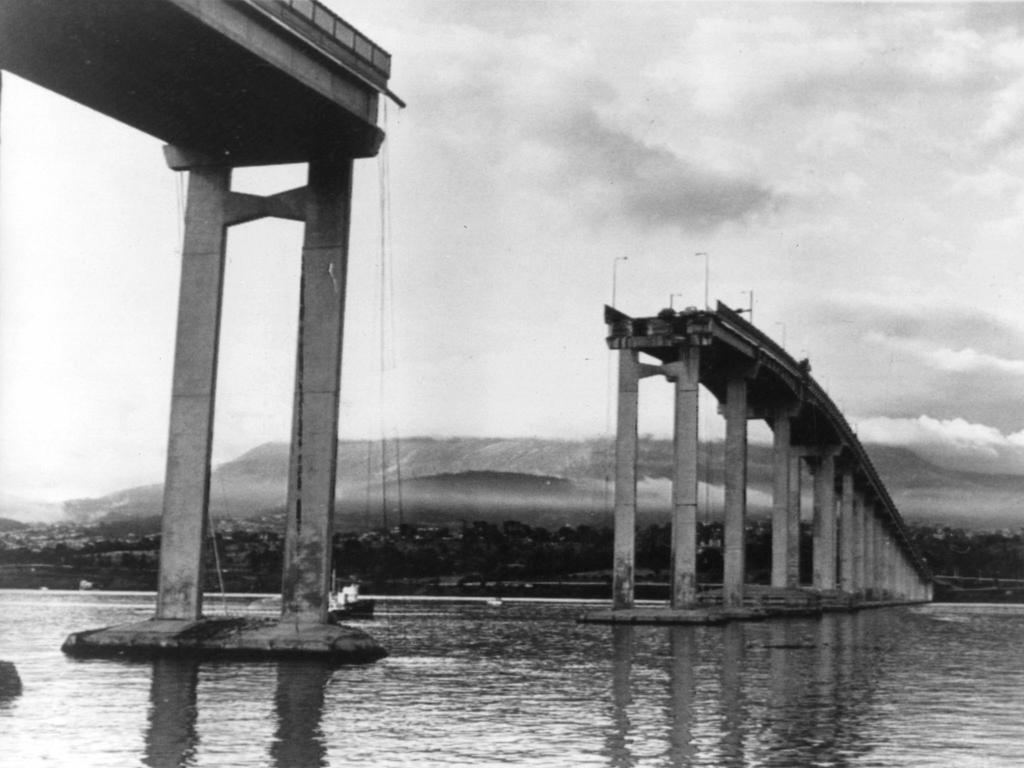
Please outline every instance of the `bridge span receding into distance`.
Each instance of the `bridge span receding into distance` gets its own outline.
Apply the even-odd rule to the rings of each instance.
[[[614,512],[613,610],[584,617],[596,621],[673,620],[672,613],[634,609],[635,528],[637,485],[639,380],[651,376],[665,376],[675,387],[673,488],[672,493],[670,607],[679,621],[699,621],[703,615],[692,611],[713,602],[738,616],[753,605],[785,613],[786,609],[852,608],[883,604],[923,602],[932,599],[932,576],[909,537],[904,521],[858,437],[834,402],[811,375],[808,360],[795,360],[785,349],[735,311],[719,302],[715,309],[664,310],[654,317],[634,318],[606,306],[607,346],[618,353],[618,390]],[[717,593],[697,590],[698,431],[700,386],[716,397],[725,420],[723,584]],[[772,472],[772,564],[769,590],[746,584],[747,428],[750,419],[763,419],[773,431]],[[812,584],[800,585],[801,463],[813,474],[812,544]]]

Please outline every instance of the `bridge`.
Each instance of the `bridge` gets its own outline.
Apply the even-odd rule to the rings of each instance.
[[[741,614],[753,606],[778,612],[928,601],[932,595],[932,575],[912,544],[906,526],[869,457],[840,410],[811,375],[809,362],[795,360],[778,344],[735,311],[718,302],[715,309],[664,310],[654,317],[633,318],[611,307],[605,307],[608,347],[618,353],[618,390],[614,514],[613,611],[591,614],[584,620],[701,622]],[[634,599],[634,535],[637,504],[637,426],[639,379],[661,375],[674,385],[675,398],[670,587],[669,611],[637,610]],[[702,385],[717,399],[725,420],[723,584],[714,600],[725,610],[712,614],[700,610],[712,597],[697,590],[698,392]],[[756,589],[746,583],[744,542],[747,511],[747,428],[750,419],[763,419],[773,431],[772,492],[772,561],[770,589]],[[801,516],[801,462],[813,475],[812,545],[812,584],[800,585],[799,525]]]
[[[379,97],[389,97],[390,54],[320,3],[309,0],[129,0],[4,0],[0,5],[0,67],[164,141],[168,167],[189,172],[173,378],[156,614],[153,621],[70,636],[64,650],[79,654],[204,651],[256,655],[321,655],[340,660],[365,661],[385,655],[373,639],[358,630],[327,625],[336,472],[339,394],[353,160],[376,155],[384,136],[377,122]],[[299,320],[281,618],[272,625],[202,619],[202,575],[207,534],[211,452],[227,228],[265,217],[276,217],[304,222],[298,314]],[[308,162],[308,184],[267,196],[241,194],[230,189],[233,167]]]
[[[385,652],[365,632],[327,625],[337,456],[338,412],[353,162],[376,154],[384,137],[376,119],[379,98],[398,98],[388,90],[390,54],[314,0],[3,0],[0,4],[0,67],[162,140],[168,167],[189,172],[172,390],[156,614],[151,621],[71,635],[64,649],[75,654],[215,652],[255,655],[319,655],[353,662],[378,658]],[[665,375],[676,387],[671,606],[680,612],[699,604],[696,579],[697,391],[702,384],[722,402],[726,418],[725,567],[721,602],[737,612],[750,600],[744,572],[747,420],[762,417],[775,434],[772,589],[798,591],[799,474],[793,466],[805,461],[814,475],[814,594],[849,603],[926,601],[931,590],[929,572],[912,549],[902,520],[855,434],[804,365],[735,313],[720,305],[713,311],[688,310],[635,319],[608,308],[609,346],[619,352],[619,380],[613,614],[633,608],[637,385],[643,375]],[[211,453],[227,229],[267,216],[304,222],[281,617],[272,624],[202,618],[202,574],[207,535]],[[307,185],[264,197],[231,191],[231,173],[236,167],[308,162]]]

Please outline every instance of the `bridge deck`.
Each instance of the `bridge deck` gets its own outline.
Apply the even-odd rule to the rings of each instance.
[[[202,0],[72,0],[3,0],[0,4],[0,64],[2,68],[178,147],[232,160],[237,165],[297,162],[323,156],[374,156],[384,135],[376,125],[378,94],[386,91],[391,56],[321,5],[305,0],[229,0],[221,3]]]

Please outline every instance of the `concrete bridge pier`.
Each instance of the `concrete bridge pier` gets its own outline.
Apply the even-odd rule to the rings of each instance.
[[[747,392],[748,382],[746,376],[733,374],[727,381],[724,408],[725,421],[724,522],[723,605],[732,608],[742,608],[744,596],[745,568],[745,531],[747,496],[748,447],[747,438]]]
[[[876,533],[877,529],[877,508],[873,504],[865,518],[865,548],[866,552],[865,573],[865,579],[867,586],[867,597],[872,600],[878,599],[877,564],[877,558],[878,554]]]
[[[854,491],[852,532],[853,546],[853,570],[854,594],[858,600],[863,600],[866,592],[865,577],[865,559],[866,555],[864,534],[865,528],[865,500],[863,491],[859,489]]]
[[[663,368],[670,381],[675,383],[674,470],[672,492],[672,520],[670,598],[672,608],[689,608],[697,603],[697,504],[698,500],[699,404],[700,349],[696,345],[681,347],[679,361],[665,364]]]
[[[224,266],[231,174],[230,167],[194,168],[189,175],[179,299],[165,486],[156,619],[198,620],[202,609],[202,582],[208,513],[211,455]]]
[[[839,448],[831,447],[821,447],[807,459],[813,475],[812,560],[812,587],[821,591],[831,591],[836,589],[836,561],[837,554],[835,492],[835,459]]]
[[[634,599],[636,490],[638,438],[637,429],[638,407],[638,386],[640,375],[639,353],[631,348],[619,351],[618,382],[617,430],[615,461],[613,583],[613,610],[633,608]]]
[[[880,518],[876,520],[875,535],[875,546],[877,555],[876,562],[875,574],[878,598],[884,600],[889,599],[886,558],[888,554],[886,543],[887,543],[887,537],[884,523]]]
[[[797,452],[791,452],[789,469],[790,473],[790,491],[788,517],[787,563],[786,574],[786,587],[800,587],[801,574],[801,552],[800,547],[804,458]]]
[[[856,594],[855,565],[855,540],[854,536],[855,526],[855,503],[854,476],[852,468],[848,466],[844,466],[841,473],[841,486],[839,524],[839,569],[840,589],[848,595],[852,596]]]
[[[216,160],[169,146],[166,152],[171,168],[189,170],[189,195],[185,228],[156,615],[154,621],[71,635],[64,650],[75,655],[108,655],[112,653],[179,652],[241,656],[316,656],[336,661],[365,662],[387,655],[374,639],[358,629],[327,624],[332,546],[342,342],[352,175],[352,159],[311,159],[307,186],[266,197],[231,192],[231,168]],[[227,227],[269,216],[304,221],[305,231],[301,268],[298,337],[281,613],[280,620],[202,618],[202,597],[219,333]]]
[[[886,576],[886,566],[885,559],[887,554],[886,547],[886,534],[884,522],[880,514],[876,520],[875,533],[876,564],[875,569],[875,574],[878,598],[884,600],[888,598],[888,588]]]
[[[800,459],[794,452],[791,441],[793,410],[792,406],[778,407],[771,422],[773,433],[773,453],[772,555],[771,586],[777,588],[796,588],[799,584]]]
[[[302,254],[298,334],[282,594],[282,620],[316,624],[326,623],[330,588],[344,310],[345,304],[352,175],[351,159],[311,162],[306,190],[304,243]]]

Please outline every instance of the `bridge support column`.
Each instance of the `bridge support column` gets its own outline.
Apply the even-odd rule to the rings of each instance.
[[[201,616],[203,569],[208,513],[211,454],[227,222],[226,204],[230,194],[230,168],[198,168],[190,170],[182,261],[162,523],[156,619],[196,620]]]
[[[306,199],[305,233],[302,256],[296,373],[282,592],[282,619],[302,623],[326,623],[330,585],[337,454],[341,361],[351,201],[352,160],[346,159],[334,162],[318,161],[310,162]]]
[[[888,586],[886,578],[886,551],[885,547],[886,541],[886,535],[885,526],[881,518],[878,518],[875,530],[875,550],[876,554],[875,563],[875,575],[877,587],[877,592],[880,598],[884,599],[888,597]]]
[[[725,407],[726,433],[725,441],[724,536],[723,603],[727,607],[741,607],[743,603],[745,575],[745,536],[747,465],[747,379],[742,376],[733,376],[728,381]]]
[[[879,578],[879,532],[880,522],[876,508],[872,507],[868,520],[869,524],[866,541],[870,553],[867,571],[867,578],[870,584],[871,597],[878,600],[881,596],[881,586]]]
[[[853,505],[853,523],[852,528],[853,550],[853,590],[858,598],[863,598],[865,594],[865,560],[866,556],[865,539],[865,501],[863,492],[855,490]]]
[[[839,569],[840,575],[840,588],[845,592],[851,595],[856,592],[855,569],[855,523],[854,519],[855,511],[855,495],[853,471],[849,468],[844,468],[841,479],[842,489],[840,504]]]
[[[786,586],[796,587],[800,586],[801,554],[800,542],[801,538],[802,480],[803,472],[803,457],[797,453],[791,452],[789,469],[790,473],[790,496],[787,517],[788,532],[786,568]]]
[[[796,509],[796,532],[793,523],[793,470],[794,458],[791,442],[791,421],[789,408],[779,408],[776,412],[773,422],[773,486],[771,586],[780,588],[797,586],[799,547],[799,505]]]
[[[632,608],[634,601],[635,532],[636,500],[638,389],[640,366],[637,350],[625,349],[619,352],[618,395],[614,513],[613,596],[613,609]]]
[[[671,585],[671,604],[674,609],[694,605],[697,600],[697,512],[698,490],[698,438],[700,351],[695,345],[680,349],[680,360],[664,366],[666,373],[675,380],[675,410],[674,455]]]
[[[812,529],[813,543],[813,588],[821,590],[832,590],[836,588],[836,521],[835,498],[835,450],[826,449],[816,457],[813,463],[814,480]]]
[[[885,557],[885,577],[887,588],[890,598],[896,597],[897,591],[896,586],[895,567],[897,552],[894,535],[892,530],[887,528],[886,532],[885,545],[886,556]]]

